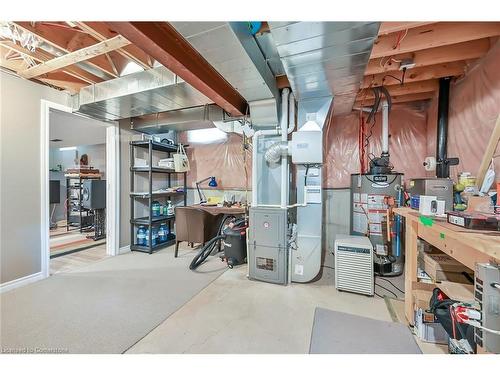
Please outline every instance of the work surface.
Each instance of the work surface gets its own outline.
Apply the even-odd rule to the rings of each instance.
[[[210,213],[211,214],[216,215],[221,213],[227,215],[241,215],[245,213],[245,209],[241,207],[225,207],[211,206],[205,205],[198,204],[189,206],[190,207],[201,209]]]
[[[423,221],[419,212],[406,207],[394,208],[394,212],[405,217],[407,228],[413,226],[417,229],[418,236],[447,253],[473,270],[476,262],[486,262],[493,260],[500,262],[500,232],[490,232],[466,229],[446,222],[446,219],[441,219],[426,217]]]
[[[500,262],[500,236],[496,233],[465,229],[435,218],[421,216],[419,212],[405,207],[393,209],[395,213],[405,217],[406,222],[405,245],[405,316],[412,325],[414,321],[413,310],[413,290],[417,281],[417,267],[418,239],[421,238],[474,271],[476,263]]]

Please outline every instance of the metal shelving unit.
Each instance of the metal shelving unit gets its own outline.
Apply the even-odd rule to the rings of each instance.
[[[166,247],[175,243],[175,237],[172,233],[173,224],[175,220],[175,215],[164,215],[153,218],[152,205],[153,199],[164,197],[170,200],[174,197],[182,197],[184,206],[187,205],[187,172],[176,172],[172,169],[153,166],[153,151],[166,153],[168,158],[177,151],[177,145],[172,145],[156,142],[152,140],[130,141],[130,159],[131,163],[130,172],[130,222],[131,226],[130,235],[131,250],[143,252],[151,254],[155,251]],[[171,176],[174,174],[183,174],[183,192],[168,191],[156,192],[152,190],[153,174],[156,173],[166,175],[167,188],[171,188]],[[158,243],[152,247],[152,228],[159,225],[164,222],[168,223],[169,234],[166,242]],[[144,246],[136,244],[136,227],[143,225],[149,228],[148,242],[149,246]],[[135,192],[135,177],[138,173],[143,174],[148,173],[148,192]],[[135,201],[138,199],[147,200],[149,209],[149,216],[135,218]],[[148,150],[147,158],[148,162],[148,166],[134,166],[135,152],[135,148],[142,148]]]
[[[83,181],[87,179],[100,179],[100,177],[84,177],[81,176],[77,177],[66,177],[66,197],[67,201],[66,208],[66,227],[67,231],[71,231],[70,227],[71,225],[77,223],[70,218],[74,217],[78,217],[78,227],[71,230],[77,230],[81,233],[83,232],[83,228],[87,226],[92,225],[93,221],[90,216],[91,210],[87,209],[83,207],[82,197],[83,189]],[[72,211],[72,208],[75,204],[78,208],[78,214],[74,215],[75,211]],[[73,190],[78,190],[77,197],[74,197],[72,193]],[[72,185],[71,181],[79,181],[73,184]]]

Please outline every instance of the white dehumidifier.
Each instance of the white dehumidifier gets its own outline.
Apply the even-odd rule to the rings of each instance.
[[[338,290],[351,292],[373,296],[374,294],[374,276],[373,253],[373,247],[368,237],[360,236],[349,236],[338,236],[335,242],[335,285]]]

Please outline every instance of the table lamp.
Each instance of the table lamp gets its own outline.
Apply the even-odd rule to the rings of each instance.
[[[200,185],[205,182],[208,181],[209,181],[208,186],[211,187],[218,187],[215,176],[211,176],[196,182],[196,187],[199,195],[200,203],[200,204],[208,202],[207,201],[207,199],[203,192],[200,189]]]

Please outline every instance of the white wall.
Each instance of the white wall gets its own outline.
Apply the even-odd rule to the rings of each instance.
[[[0,264],[0,284],[41,272],[41,247],[40,242],[41,212],[40,133],[40,127],[41,99],[69,106],[69,95],[46,86],[25,80],[0,71]]]

